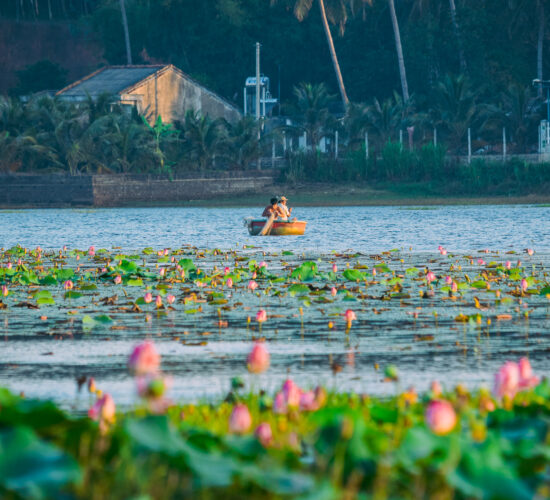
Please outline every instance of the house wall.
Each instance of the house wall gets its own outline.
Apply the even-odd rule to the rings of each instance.
[[[190,109],[198,111],[203,115],[207,114],[213,118],[224,118],[230,122],[236,122],[241,116],[239,111],[213,93],[186,78],[171,67],[159,75],[148,79],[141,85],[132,90],[128,95],[140,97],[141,105],[140,112],[146,112],[150,123],[154,122],[160,113],[165,124],[177,120],[183,120],[186,112]]]

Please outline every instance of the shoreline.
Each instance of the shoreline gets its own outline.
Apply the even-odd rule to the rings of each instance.
[[[524,195],[449,195],[438,193],[425,193],[430,190],[423,184],[396,185],[394,190],[346,184],[340,185],[314,183],[294,186],[278,184],[266,188],[265,192],[242,194],[193,200],[169,201],[153,201],[145,200],[129,204],[101,205],[63,203],[55,204],[0,204],[0,210],[48,209],[53,208],[86,209],[111,208],[172,207],[211,208],[264,207],[270,197],[285,194],[289,199],[289,205],[295,207],[333,207],[356,206],[374,207],[393,206],[430,206],[465,205],[550,205],[550,194],[533,193]]]

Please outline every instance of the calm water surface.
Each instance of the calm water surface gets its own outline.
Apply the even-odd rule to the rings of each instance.
[[[469,305],[419,299],[416,291],[409,303],[370,301],[353,307],[358,310],[360,319],[347,337],[342,330],[327,331],[327,311],[320,307],[306,308],[303,319],[298,314],[299,303],[286,300],[269,302],[269,313],[279,317],[267,323],[262,333],[268,341],[273,363],[269,371],[254,381],[246,375],[245,360],[257,331],[248,330],[243,311],[227,312],[228,329],[217,329],[215,307],[196,317],[175,311],[149,322],[127,315],[114,316],[120,329],[82,334],[77,320],[67,319],[67,312],[48,307],[48,322],[38,319],[45,312],[13,307],[0,312],[0,385],[32,396],[53,398],[68,407],[84,409],[89,403],[87,395],[77,393],[76,377],[93,375],[103,390],[112,393],[119,404],[128,405],[135,401],[134,385],[126,370],[126,359],[133,346],[145,338],[153,338],[163,356],[163,368],[172,378],[171,396],[176,399],[220,398],[229,390],[231,376],[243,376],[248,385],[274,390],[289,373],[305,388],[322,383],[331,388],[382,394],[396,390],[382,381],[382,374],[374,366],[394,363],[401,369],[403,385],[413,384],[424,391],[432,379],[438,378],[449,386],[460,381],[472,386],[491,383],[493,374],[503,361],[528,354],[538,374],[550,375],[550,311],[541,297],[529,305],[533,308],[529,322],[518,318],[496,325],[489,330],[453,322],[458,313],[472,314]],[[487,259],[504,260],[506,251],[534,248],[536,252],[530,265],[541,274],[550,270],[550,206],[460,206],[427,208],[373,207],[296,208],[295,215],[308,221],[307,233],[304,237],[250,238],[241,220],[255,211],[248,209],[162,208],[75,210],[69,209],[0,211],[0,245],[6,248],[15,245],[49,248],[123,247],[124,251],[190,245],[202,248],[240,249],[259,259],[280,263],[280,258],[270,254],[291,249],[290,264],[298,265],[303,254],[309,259],[321,257],[328,267],[331,251],[351,249],[363,255],[356,259],[372,267],[372,254],[396,248],[401,250],[394,259],[403,259],[403,268],[428,265],[439,275],[449,269],[449,262],[436,251],[439,244],[463,257],[486,248],[493,252]],[[253,313],[266,302],[243,291],[236,291]],[[224,265],[213,258],[200,266]],[[412,321],[411,312],[419,311],[418,321]],[[464,272],[475,274],[476,270],[464,268]],[[243,250],[243,245],[259,247]]]
[[[82,210],[59,209],[0,211],[0,245],[6,247],[17,244],[47,248],[75,247],[82,248],[91,245],[107,248],[119,246],[125,249],[139,249],[149,246],[176,248],[186,244],[204,248],[234,248],[238,245],[251,244],[275,251],[283,248],[324,252],[351,248],[360,252],[377,252],[394,248],[412,249],[416,251],[433,251],[441,244],[455,251],[469,252],[484,248],[504,250],[532,247],[540,251],[550,248],[550,206],[528,206],[487,205],[483,206],[399,207],[314,207],[296,208],[294,215],[308,222],[306,236],[256,239],[249,236],[242,223],[243,217],[261,214],[261,209],[241,208],[135,208]]]

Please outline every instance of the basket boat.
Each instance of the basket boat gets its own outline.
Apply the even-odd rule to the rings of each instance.
[[[305,232],[307,221],[283,221],[275,220],[272,225],[270,231],[266,234],[272,236],[297,235],[303,235]],[[250,235],[255,236],[259,234],[266,223],[268,219],[246,219],[246,224]]]

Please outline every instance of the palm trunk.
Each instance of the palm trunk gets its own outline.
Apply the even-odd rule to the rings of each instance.
[[[326,15],[324,0],[319,0],[319,5],[324,29],[327,40],[328,43],[333,65],[337,80],[342,100],[345,108],[347,108],[349,104],[349,100],[345,88],[344,83],[339,64],[334,45],[332,36]]]
[[[449,0],[451,17],[453,28],[457,41],[459,57],[461,71],[464,72],[467,70],[466,60],[464,55],[461,37],[457,19],[456,16],[456,6],[454,0]]]
[[[48,12],[49,20],[52,20],[52,15],[51,0],[48,0]]]
[[[409,95],[408,86],[405,67],[400,34],[398,22],[396,14],[394,0],[388,0],[392,22],[395,39],[396,48],[401,82],[402,89],[403,99],[405,103],[409,100]]]
[[[120,0],[120,4],[125,40],[127,60],[127,65],[132,65],[132,58],[130,42],[128,24],[125,6],[125,0]]]
[[[538,33],[537,54],[537,78],[542,81],[543,77],[543,48],[545,25],[545,21],[544,17],[545,13],[544,8],[544,4],[542,0],[539,0],[539,29]],[[542,86],[539,86],[539,96],[542,96]]]

